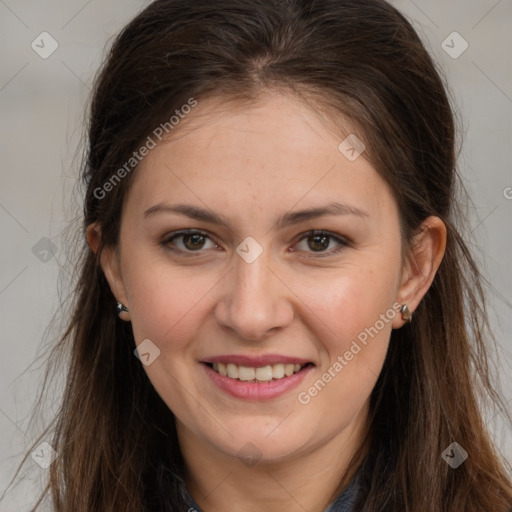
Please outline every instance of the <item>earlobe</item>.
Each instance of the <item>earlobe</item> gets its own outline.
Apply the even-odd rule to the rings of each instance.
[[[100,265],[110,287],[112,293],[118,302],[124,305],[128,304],[121,275],[119,265],[119,260],[117,252],[113,247],[108,246],[101,249],[100,260]],[[87,243],[93,252],[97,253],[101,243],[101,228],[95,223],[88,226],[86,233]],[[128,321],[130,320],[127,309],[119,314],[121,319]]]
[[[116,307],[118,316],[123,320],[128,321],[132,320],[131,319],[128,309],[123,304],[118,301],[117,300]]]
[[[445,224],[439,217],[431,216],[424,220],[417,235],[413,239],[410,251],[406,259],[402,276],[402,280],[396,300],[401,304],[407,304],[409,311],[413,313],[431,285],[445,253],[447,232]],[[393,321],[393,328],[399,328],[404,325],[405,319],[397,315]]]

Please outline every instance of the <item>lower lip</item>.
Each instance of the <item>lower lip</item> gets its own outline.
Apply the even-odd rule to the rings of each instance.
[[[260,382],[242,381],[223,376],[218,373],[206,364],[202,363],[201,365],[205,370],[207,374],[217,387],[228,394],[234,397],[249,400],[266,400],[278,397],[298,386],[313,367],[312,365],[308,365],[297,372],[288,377],[284,377],[280,379],[267,382]]]

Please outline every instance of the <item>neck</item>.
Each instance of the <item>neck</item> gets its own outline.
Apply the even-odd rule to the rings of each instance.
[[[185,481],[189,492],[203,512],[224,512],[228,510],[236,510],[240,512],[259,512],[274,511],[280,509],[294,511],[313,510],[322,511],[343,491],[353,478],[367,451],[362,445],[367,425],[367,407],[363,407],[358,416],[344,430],[320,445],[312,446],[309,450],[277,462],[263,458],[251,467],[247,467],[237,458],[225,454],[203,440],[196,438],[183,424],[177,423],[178,436],[186,467]]]

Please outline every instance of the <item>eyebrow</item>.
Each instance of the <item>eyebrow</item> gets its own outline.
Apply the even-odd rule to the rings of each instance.
[[[288,212],[279,217],[275,223],[277,229],[281,229],[285,227],[309,220],[328,215],[352,215],[364,218],[369,217],[369,212],[351,205],[336,202],[332,202],[324,206]],[[197,220],[223,226],[229,228],[229,222],[227,218],[221,215],[194,205],[178,203],[179,204],[170,204],[163,202],[155,205],[145,210],[143,215],[144,219],[152,217],[158,214],[169,213],[179,214]]]

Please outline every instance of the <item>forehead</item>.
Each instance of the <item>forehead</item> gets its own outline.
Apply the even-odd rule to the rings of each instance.
[[[375,213],[391,198],[386,184],[362,154],[353,161],[338,147],[350,132],[349,124],[341,122],[345,131],[324,118],[320,112],[289,95],[269,94],[250,105],[223,101],[212,98],[199,103],[180,123],[176,130],[149,152],[138,167],[129,195],[130,209],[142,210],[157,202],[187,199],[214,208],[235,207],[256,209],[273,212],[277,209],[289,209],[300,202],[300,206],[313,205],[330,200],[356,202]]]

